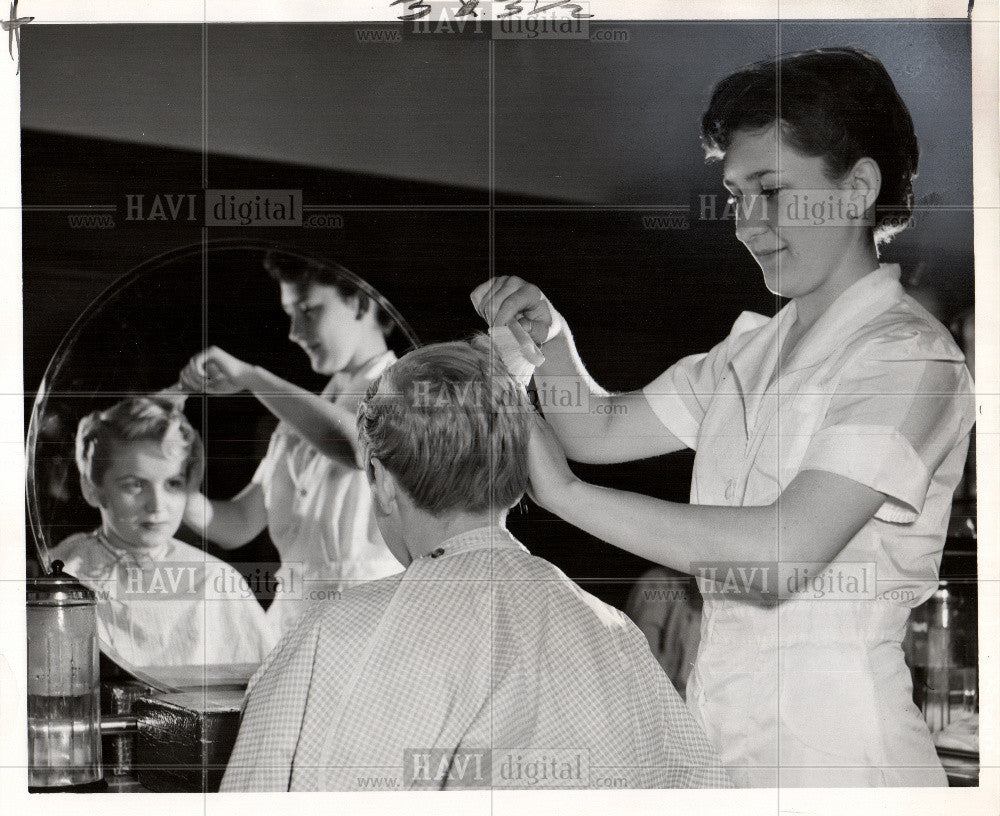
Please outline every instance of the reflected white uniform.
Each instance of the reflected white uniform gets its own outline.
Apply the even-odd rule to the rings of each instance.
[[[123,664],[125,669],[145,669],[158,666],[210,666],[224,664],[259,664],[278,640],[278,634],[237,570],[204,551],[175,539],[152,551],[114,547],[99,531],[71,535],[50,552],[51,559],[63,561],[65,571],[96,592],[98,634],[102,650]]]
[[[946,781],[926,727],[911,697],[911,679],[900,648],[909,611],[935,591],[954,490],[961,476],[974,416],[973,385],[961,352],[943,327],[901,289],[898,265],[883,265],[844,292],[801,340],[788,363],[778,372],[779,340],[795,320],[794,301],[772,318],[742,313],[728,338],[707,353],[684,358],[644,389],[650,405],[669,430],[696,451],[691,498],[697,504],[752,506],[772,504],[800,471],[813,469],[837,473],[886,494],[884,504],[821,576],[805,565],[772,566],[779,590],[806,589],[774,607],[749,602],[735,581],[731,592],[706,592],[700,649],[688,686],[687,701],[737,781],[759,786],[944,785]]]
[[[329,601],[350,585],[385,577],[403,569],[385,545],[374,519],[370,489],[364,472],[323,455],[283,422],[272,434],[269,447],[252,480],[262,487],[267,513],[269,534],[283,562],[275,575],[280,584],[267,614],[281,630],[286,632],[312,604]],[[336,403],[352,404],[365,393],[369,383],[397,358],[391,351],[376,358],[354,375],[341,373],[334,376],[321,394]]]

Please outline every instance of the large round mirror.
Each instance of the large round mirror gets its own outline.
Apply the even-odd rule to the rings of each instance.
[[[73,447],[80,419],[128,397],[149,395],[174,385],[187,360],[207,346],[217,346],[310,391],[320,392],[330,377],[315,372],[306,353],[289,339],[289,319],[282,307],[278,283],[265,270],[265,257],[275,248],[264,242],[224,241],[185,247],[146,262],[114,282],[79,317],[51,359],[31,413],[27,439],[27,509],[34,551],[42,571],[50,570],[51,549],[74,534],[93,531],[101,525],[101,514],[83,497]],[[203,492],[211,498],[229,498],[249,483],[278,421],[248,392],[227,395],[191,394],[184,405],[184,414],[204,440],[206,450]],[[400,355],[418,344],[417,338],[398,311],[375,288],[352,272],[341,270],[380,309],[389,349]],[[266,532],[241,550],[224,552],[182,527],[176,537],[235,564],[278,560]],[[281,246],[286,255],[308,263],[330,265],[330,261]]]

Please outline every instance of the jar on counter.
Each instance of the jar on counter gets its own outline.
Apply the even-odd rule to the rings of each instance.
[[[102,776],[99,689],[99,652],[96,625],[96,598],[94,592],[63,571],[63,563],[56,560],[51,573],[30,580],[27,585],[27,638],[28,772],[29,790],[79,789],[100,784]]]
[[[975,582],[943,582],[929,600],[911,612],[904,648],[913,677],[915,703],[921,708],[931,732],[939,731],[961,716],[978,711],[978,669],[977,618]]]

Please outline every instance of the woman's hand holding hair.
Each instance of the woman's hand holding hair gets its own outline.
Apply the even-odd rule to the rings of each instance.
[[[198,393],[221,394],[235,393],[247,389],[255,367],[212,345],[192,357],[180,374],[180,384],[189,391]]]
[[[558,407],[543,405],[542,409],[562,447],[573,461],[604,464],[645,458],[683,449],[686,445],[667,429],[655,413],[641,390],[620,394],[609,393],[590,377],[577,351],[569,326],[538,287],[514,276],[499,276],[486,281],[474,289],[470,296],[474,307],[491,328],[506,327],[510,330],[528,362],[535,366],[532,376],[540,390],[549,382],[558,382],[560,388],[583,395],[590,405],[590,411],[559,412]],[[530,357],[531,347],[517,336],[523,329],[541,350],[537,362]]]
[[[485,320],[489,326],[504,326],[516,320],[539,346],[555,337],[562,329],[564,322],[538,287],[515,276],[499,276],[488,280],[474,289],[470,296],[475,309]]]

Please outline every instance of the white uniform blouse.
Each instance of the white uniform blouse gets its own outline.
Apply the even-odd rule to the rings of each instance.
[[[727,338],[709,352],[682,359],[643,390],[652,409],[671,432],[696,451],[691,503],[739,506],[767,505],[775,501],[800,470],[814,469],[837,473],[885,494],[885,502],[827,569],[809,564],[767,564],[785,601],[771,607],[752,602],[740,588],[738,565],[701,565],[702,575],[731,573],[731,583],[707,583],[700,649],[686,698],[737,779],[755,785],[944,785],[944,777],[919,712],[912,703],[910,679],[900,646],[910,608],[926,600],[936,587],[953,492],[960,479],[974,417],[973,385],[961,352],[943,327],[901,289],[898,265],[883,265],[844,292],[801,340],[787,363],[778,371],[780,341],[796,318],[794,301],[772,318],[743,312]]]
[[[281,584],[267,613],[282,631],[287,631],[310,605],[331,600],[350,584],[386,577],[403,569],[384,543],[373,516],[371,496],[365,473],[321,454],[284,422],[272,434],[269,448],[252,479],[263,489],[270,536],[280,555],[282,564],[275,575]],[[336,403],[350,404],[365,393],[369,384],[397,359],[391,351],[376,358],[355,375],[336,374],[322,394]]]
[[[162,667],[188,666],[208,670],[215,665],[250,664],[248,674],[261,662],[279,638],[259,603],[237,570],[204,551],[175,539],[152,551],[115,547],[99,532],[73,534],[50,551],[50,558],[62,560],[66,571],[97,593],[97,629],[102,650],[125,668],[160,677]]]

